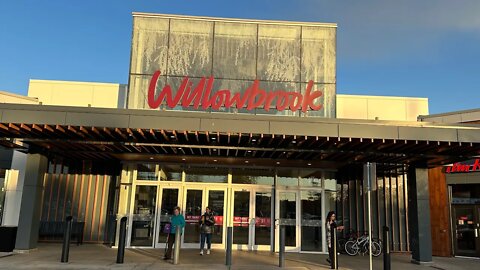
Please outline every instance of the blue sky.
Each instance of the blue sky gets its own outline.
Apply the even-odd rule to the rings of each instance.
[[[380,0],[245,0],[241,1],[177,0],[131,0],[73,1],[5,0],[0,3],[0,89],[26,95],[29,79],[49,79],[127,83],[129,63],[133,11],[244,18],[331,22],[338,22],[337,43],[337,93],[356,94],[429,97],[430,101],[430,113],[436,113],[464,109],[479,108],[480,92],[480,0],[404,0],[400,1]]]

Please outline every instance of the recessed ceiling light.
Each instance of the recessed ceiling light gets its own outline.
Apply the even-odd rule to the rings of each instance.
[[[183,149],[181,148],[183,147],[178,147],[179,150]]]
[[[176,137],[173,135],[171,135],[170,138],[174,139]]]
[[[155,158],[153,157],[148,158],[151,160],[152,160]]]
[[[310,166],[313,164],[309,163],[306,165]]]
[[[217,149],[213,149],[213,151],[217,151]]]
[[[278,161],[275,163],[278,165],[281,163]]]
[[[215,159],[212,161],[217,162],[217,160]]]
[[[182,161],[185,161],[187,159],[183,158],[182,157]]]
[[[248,159],[247,161],[246,159],[245,163],[249,163]]]
[[[293,140],[292,143],[295,144],[296,142],[296,140]]]
[[[256,142],[256,138],[255,140],[253,137],[252,142]]]
[[[216,137],[213,137],[210,139],[215,140],[216,140]]]
[[[249,150],[247,152],[249,153],[253,151]]]

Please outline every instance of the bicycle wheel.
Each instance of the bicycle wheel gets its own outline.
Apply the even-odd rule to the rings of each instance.
[[[377,242],[372,242],[372,256],[377,257],[382,253],[382,249],[381,245]]]
[[[355,241],[350,240],[345,243],[345,250],[348,255],[353,256],[357,255],[358,253],[358,246]]]

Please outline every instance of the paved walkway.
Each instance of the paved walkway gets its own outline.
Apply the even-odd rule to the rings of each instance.
[[[203,270],[228,269],[225,265],[225,251],[214,250],[211,255],[199,256],[197,250],[181,250],[180,265],[173,265],[169,262],[161,260],[163,249],[126,249],[124,264],[115,264],[117,250],[100,245],[93,245],[71,246],[69,263],[60,263],[61,249],[61,244],[40,244],[38,249],[29,253],[0,257],[0,269],[188,269]],[[421,269],[426,270],[441,270],[480,269],[480,260],[455,258],[434,258],[434,263],[426,266],[415,265],[410,262],[410,254],[394,254],[392,258],[392,269],[411,270]],[[277,269],[278,257],[270,252],[249,252],[235,251],[233,255],[233,264],[232,269],[260,269],[264,270]],[[288,253],[286,257],[286,269],[329,269],[326,263],[326,255],[310,254]],[[368,256],[351,257],[342,255],[339,259],[340,269],[368,269]],[[382,269],[382,258],[375,258],[373,269]]]

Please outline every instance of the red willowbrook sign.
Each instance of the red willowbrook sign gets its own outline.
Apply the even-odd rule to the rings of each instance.
[[[212,88],[214,80],[212,76],[207,79],[203,76],[192,91],[193,84],[188,77],[184,77],[175,95],[173,95],[171,86],[166,83],[159,95],[155,97],[158,80],[160,76],[160,71],[156,71],[153,75],[151,79],[148,91],[148,104],[150,108],[155,109],[159,107],[165,99],[168,107],[173,108],[181,104],[182,107],[189,107],[193,101],[193,106],[196,110],[200,107],[205,110],[210,107],[216,111],[222,107],[229,108],[233,107],[238,108],[245,108],[248,110],[252,110],[256,108],[262,108],[267,111],[274,105],[278,111],[282,111],[288,108],[292,111],[300,110],[305,113],[309,108],[312,110],[318,110],[322,109],[322,104],[315,104],[315,100],[323,95],[322,91],[312,91],[313,81],[309,81],[306,87],[305,96],[297,92],[288,92],[283,90],[267,91],[259,88],[259,81],[255,80],[249,88],[243,93],[236,93],[232,95],[231,90],[227,89],[222,89],[217,91],[212,94]]]
[[[450,166],[447,166],[445,170],[446,173],[462,173],[479,171],[480,169],[480,159],[476,159],[473,164],[468,164],[456,163]]]

